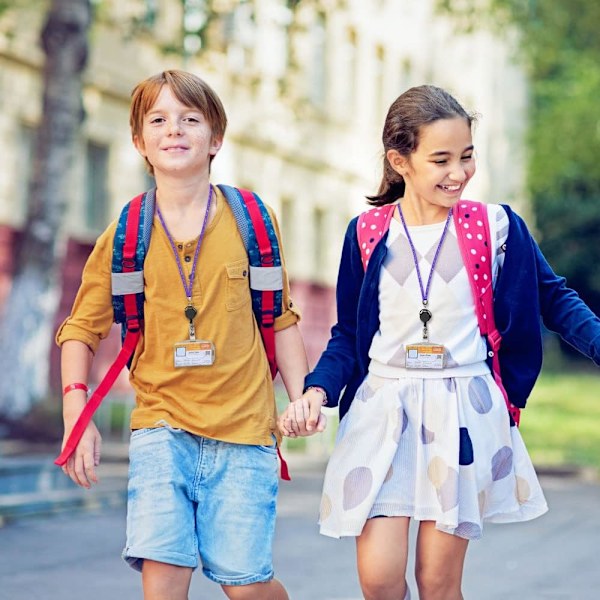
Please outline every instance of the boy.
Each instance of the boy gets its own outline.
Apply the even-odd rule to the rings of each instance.
[[[271,557],[277,489],[276,411],[272,381],[262,341],[253,315],[248,280],[248,258],[232,212],[221,192],[210,184],[210,165],[221,146],[226,126],[225,110],[215,92],[200,78],[182,71],[165,71],[138,84],[133,91],[130,118],[133,142],[156,180],[156,210],[149,249],[144,264],[144,331],[131,363],[130,380],[136,395],[136,406],[132,414],[128,496],[127,541],[122,557],[134,568],[141,571],[145,600],[187,600],[191,576],[200,556],[204,575],[221,585],[227,597],[235,600],[288,599],[286,591],[273,576]],[[65,441],[86,402],[85,387],[94,353],[112,326],[111,281],[112,247],[116,224],[112,224],[99,238],[85,268],[72,313],[57,332],[64,389]],[[297,324],[299,317],[289,297],[289,284],[284,274],[283,312],[275,321],[277,363],[290,398],[299,398],[308,366]],[[92,422],[63,469],[77,485],[88,488],[97,480],[101,438]],[[177,362],[176,346],[194,335],[215,345],[214,359],[210,365],[184,366]]]

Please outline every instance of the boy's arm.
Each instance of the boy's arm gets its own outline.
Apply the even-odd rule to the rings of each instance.
[[[307,358],[302,338],[297,323],[275,333],[276,339],[276,359],[280,374],[291,402],[279,419],[279,425],[283,435],[309,435],[325,428],[325,417],[321,414],[322,398],[320,394],[308,395],[303,395],[304,379],[309,371]]]
[[[275,332],[275,343],[276,361],[278,368],[280,374],[289,397],[291,401],[300,397],[303,391],[304,379],[308,373],[308,362],[303,341],[297,323],[286,328]]]
[[[85,488],[90,488],[93,483],[97,483],[96,467],[100,464],[101,436],[93,422],[91,421],[84,433],[75,451],[62,468],[65,473],[78,485]],[[61,373],[63,389],[74,383],[87,383],[93,357],[92,350],[84,343],[77,340],[66,340],[61,347]],[[87,393],[80,389],[71,389],[63,396],[63,414],[64,430],[63,447],[87,401]]]

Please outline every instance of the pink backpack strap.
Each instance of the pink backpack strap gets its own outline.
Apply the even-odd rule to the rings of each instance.
[[[492,367],[494,378],[504,397],[509,411],[516,425],[520,422],[520,409],[511,404],[501,380],[500,368],[498,352],[500,348],[502,339],[500,334],[495,325],[492,275],[493,255],[487,208],[483,203],[467,200],[460,200],[453,209],[453,214],[459,247],[466,268],[474,302],[480,332],[487,337],[492,352]]]
[[[357,223],[357,236],[363,267],[366,271],[372,252],[389,228],[396,206],[395,204],[390,204],[379,207],[375,207],[364,212],[359,215]]]

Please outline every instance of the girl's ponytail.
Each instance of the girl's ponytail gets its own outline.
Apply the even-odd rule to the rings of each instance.
[[[405,187],[405,183],[401,175],[395,172],[391,166],[386,156],[383,157],[383,176],[377,194],[372,196],[367,196],[368,203],[374,206],[381,206],[392,203],[404,195]]]

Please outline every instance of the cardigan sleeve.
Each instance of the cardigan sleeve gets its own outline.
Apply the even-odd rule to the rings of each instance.
[[[540,250],[536,242],[532,239],[536,259],[541,315],[545,326],[559,335],[564,340],[597,364],[600,364],[600,320],[574,290],[568,287],[565,278],[556,275]]]
[[[357,357],[357,318],[358,302],[364,275],[356,233],[356,226],[357,220],[355,217],[349,224],[345,235],[336,288],[337,322],[332,328],[330,339],[315,368],[305,379],[305,390],[308,386],[315,385],[323,387],[327,394],[327,406],[332,407],[337,406],[341,392],[349,380],[356,367]]]

